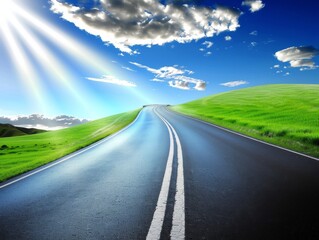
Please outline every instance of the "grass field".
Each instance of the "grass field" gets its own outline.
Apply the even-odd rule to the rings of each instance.
[[[171,107],[175,111],[201,119],[271,143],[316,157],[319,157],[319,85],[288,85],[267,85],[243,89],[206,97],[198,100]]]
[[[0,138],[0,181],[2,181],[40,166],[57,159],[91,144],[116,132],[125,127],[135,119],[139,111],[138,109],[134,111],[120,114],[93,121],[65,129],[32,135],[4,138]]]

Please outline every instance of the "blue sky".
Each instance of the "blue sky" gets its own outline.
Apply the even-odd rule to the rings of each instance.
[[[53,1],[39,0],[2,0],[0,4],[0,116],[30,115],[35,113],[50,117],[66,115],[89,119],[94,119],[137,108],[145,104],[159,103],[178,104],[209,95],[241,88],[266,84],[289,83],[308,83],[317,84],[319,80],[318,70],[319,28],[317,14],[319,2],[311,0],[299,1],[295,0],[285,1],[254,0],[238,1],[227,0],[219,1],[132,1],[134,4],[124,4],[122,0],[97,0],[93,1],[77,0]]]

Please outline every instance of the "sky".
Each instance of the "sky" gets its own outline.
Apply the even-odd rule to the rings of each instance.
[[[317,15],[319,2],[312,0],[285,0],[281,1],[269,0],[227,0],[213,1],[200,0],[196,1],[184,0],[91,0],[0,0],[0,116],[4,119],[16,121],[19,115],[20,119],[59,119],[59,115],[66,119],[92,120],[135,109],[147,104],[177,104],[226,91],[267,84],[319,84],[319,27]]]

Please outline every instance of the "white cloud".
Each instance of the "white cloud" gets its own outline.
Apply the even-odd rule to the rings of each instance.
[[[213,46],[213,42],[207,41],[206,41],[202,44],[206,46],[206,48],[211,48]]]
[[[157,82],[166,82],[162,79],[160,79],[154,78],[150,81]]]
[[[250,34],[250,35],[257,36],[258,35],[258,31],[254,30],[256,31],[252,31]]]
[[[1,116],[0,119],[0,123],[6,124],[10,124],[16,126],[28,128],[34,128],[48,130],[56,130],[73,126],[84,123],[89,121],[86,119],[81,119],[66,115],[62,115],[55,117],[52,118],[48,117],[43,116],[45,115],[35,114],[31,114],[33,115],[25,116],[13,116],[9,117]]]
[[[106,75],[102,76],[104,77],[98,78],[87,77],[88,80],[93,81],[101,82],[106,83],[114,84],[127,87],[136,87],[136,84],[133,82],[128,81],[124,80],[120,80],[112,76]]]
[[[134,72],[134,70],[128,67],[122,66],[123,69]]]
[[[284,62],[289,62],[291,67],[297,68],[301,68],[300,70],[310,69],[314,69],[318,67],[312,59],[316,56],[319,55],[319,50],[311,46],[303,46],[299,47],[292,47],[279,51],[275,53],[275,56],[279,61]]]
[[[189,83],[184,81],[172,80],[174,81],[169,81],[168,84],[169,82],[169,86],[180,89],[185,90],[190,90]]]
[[[193,88],[199,91],[202,91],[206,89],[206,84],[204,81],[197,79],[192,78],[185,76],[176,76],[175,80],[169,81],[169,85],[172,87],[181,89],[186,90],[190,90],[190,83],[194,83],[195,85]],[[179,79],[181,80],[178,80]]]
[[[314,62],[312,60],[306,59],[297,59],[299,60],[294,60],[290,61],[291,67],[303,67],[314,68],[315,66],[314,67]]]
[[[99,0],[98,8],[87,9],[81,8],[66,2],[60,2],[57,0],[51,0],[51,11],[60,15],[64,19],[72,23],[80,29],[99,37],[107,44],[111,44],[123,52],[134,54],[134,51],[130,48],[137,45],[151,46],[152,45],[161,45],[175,41],[181,43],[185,43],[207,37],[212,37],[224,31],[234,31],[240,26],[238,20],[241,13],[237,10],[231,8],[223,7],[214,8],[184,4],[180,5],[169,3],[164,5],[159,0],[141,0],[137,1],[115,0]]]
[[[177,67],[168,66],[164,66],[157,70],[158,72],[156,76],[156,77],[161,78],[171,78],[175,76],[176,75],[183,74],[186,72],[183,70],[175,68]]]
[[[225,36],[225,40],[227,41],[231,41],[232,39],[232,37],[230,36]]]
[[[206,82],[202,81],[198,81],[195,86],[194,89],[201,91],[204,91],[206,88]]]
[[[180,80],[187,82],[193,83],[195,84],[199,82],[205,82],[199,79],[194,78],[187,76],[182,75],[178,75],[173,77],[175,78],[173,79]]]
[[[280,65],[277,64],[272,67],[274,68],[280,68]]]
[[[156,75],[154,76],[157,78],[171,78],[176,75],[180,75],[186,73],[184,72],[188,72],[188,70],[177,69],[176,67],[172,66],[165,66],[158,69],[151,68],[147,66],[134,62],[129,62],[132,64],[140,68],[143,68],[152,73]]]
[[[260,0],[246,0],[242,2],[243,7],[244,6],[248,6],[249,7],[251,12],[255,12],[260,10],[265,7],[265,4]]]
[[[204,48],[200,48],[199,51],[205,51],[205,49]]]
[[[252,42],[250,43],[252,47],[253,47],[257,46],[257,42]]]
[[[248,82],[246,81],[240,80],[238,81],[234,81],[223,83],[220,84],[220,85],[228,87],[234,87],[246,84],[248,84]]]
[[[178,65],[170,66],[165,66],[158,69],[153,68],[134,62],[130,62],[131,64],[136,66],[137,67],[145,69],[155,75],[155,77],[152,81],[168,80],[169,86],[185,90],[190,90],[191,88],[190,84],[194,84],[193,89],[198,90],[205,90],[206,86],[206,82],[200,79],[193,78],[185,75],[191,75],[195,73],[193,71],[182,68],[182,69],[177,66]]]
[[[194,71],[189,70],[185,69],[184,71],[188,74],[190,75],[194,74]]]

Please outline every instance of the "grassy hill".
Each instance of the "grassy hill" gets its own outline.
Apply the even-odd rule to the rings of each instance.
[[[6,138],[0,138],[0,181],[3,181],[9,178],[40,166],[57,159],[91,144],[116,132],[125,127],[135,119],[140,110],[137,110],[120,114],[93,121],[65,129],[30,135],[21,136]]]
[[[10,124],[0,124],[0,137],[7,137],[18,136],[34,134],[46,132],[47,131],[43,130],[33,128],[29,128],[17,127]]]
[[[293,85],[285,84],[279,85],[268,85],[248,88],[210,96],[195,101],[171,107],[173,110],[231,129],[256,138],[300,152],[317,157],[319,156],[319,85],[308,85],[304,84]]]

